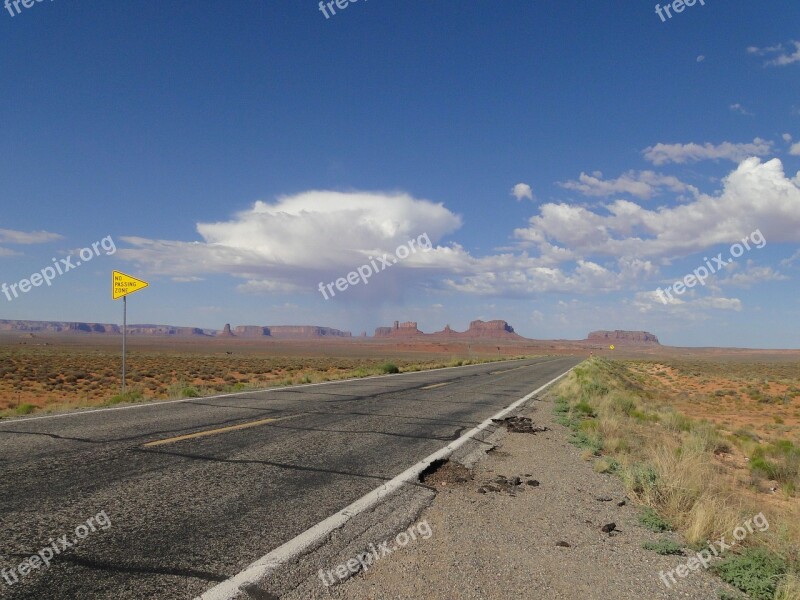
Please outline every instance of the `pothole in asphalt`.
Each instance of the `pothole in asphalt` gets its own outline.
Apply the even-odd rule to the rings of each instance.
[[[535,426],[531,418],[518,416],[514,416],[501,419],[491,419],[494,423],[505,426],[508,431],[512,433],[523,433],[534,434],[549,431],[549,428],[542,426]]]
[[[419,477],[420,482],[431,486],[438,487],[451,486],[468,482],[474,479],[471,470],[458,463],[448,460],[440,459],[435,461],[424,470],[422,472]]]

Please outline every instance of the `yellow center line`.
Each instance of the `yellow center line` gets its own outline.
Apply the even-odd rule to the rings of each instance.
[[[177,442],[185,440],[220,434],[249,428],[259,426],[268,423],[284,420],[297,417],[302,415],[292,415],[284,417],[261,419],[261,420],[243,423],[236,425],[209,430],[197,432],[150,442],[144,444],[143,447],[153,447]]]
[[[517,367],[510,369],[499,371],[493,371],[488,374],[490,374],[494,375],[495,374],[500,374],[509,372],[520,369],[525,368],[524,366],[522,367]]]
[[[439,383],[430,385],[420,388],[420,389],[424,390],[431,389],[443,386],[449,385],[453,382],[442,382],[444,383]]]

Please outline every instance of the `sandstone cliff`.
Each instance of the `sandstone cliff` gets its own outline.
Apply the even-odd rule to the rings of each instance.
[[[261,337],[270,335],[270,329],[266,327],[260,326],[236,326],[234,330],[234,335],[238,337]]]
[[[234,330],[234,335],[240,337],[270,337],[276,339],[312,339],[326,337],[350,337],[353,335],[348,331],[341,331],[333,328],[316,326],[237,326]]]
[[[420,336],[450,339],[454,338],[465,339],[487,338],[502,339],[522,339],[506,321],[496,320],[486,322],[479,320],[471,322],[468,330],[464,332],[457,332],[448,325],[443,330],[430,334],[426,334],[417,329],[417,322],[408,322],[402,323],[395,321],[392,327],[380,327],[375,330],[375,337],[379,338],[392,337],[403,337]]]
[[[629,331],[619,330],[609,331],[602,330],[591,332],[588,336],[587,341],[620,344],[653,344],[660,345],[658,338],[653,334],[643,331]]]
[[[316,326],[269,326],[270,336],[277,339],[301,339],[325,337],[353,337],[350,331],[341,331],[333,328]]]

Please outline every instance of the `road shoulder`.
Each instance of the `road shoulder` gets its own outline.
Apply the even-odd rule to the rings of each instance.
[[[580,451],[568,442],[569,433],[554,421],[552,402],[540,400],[528,405],[521,413],[549,430],[537,433],[508,433],[495,442],[497,447],[474,466],[470,474],[456,468],[426,482],[438,492],[430,505],[416,518],[432,532],[427,538],[420,535],[401,546],[391,537],[392,553],[376,559],[366,558],[357,575],[338,581],[335,563],[322,570],[333,576],[319,578],[314,589],[303,585],[302,597],[356,600],[380,598],[471,599],[534,597],[553,599],[596,598],[632,599],[718,598],[717,590],[730,588],[700,568],[668,588],[658,576],[686,563],[691,556],[662,556],[641,547],[645,541],[655,542],[666,535],[651,532],[638,524],[638,509],[626,498],[622,482],[613,476],[595,473],[591,463],[582,459]],[[614,528],[609,534],[601,530],[613,522]]]

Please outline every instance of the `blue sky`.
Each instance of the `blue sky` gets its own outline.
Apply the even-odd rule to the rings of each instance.
[[[0,11],[0,82],[2,86],[0,189],[0,283],[15,284],[75,251],[111,235],[116,249],[13,298],[0,295],[0,318],[120,322],[121,306],[109,298],[113,268],[147,279],[152,286],[129,299],[130,321],[221,328],[223,324],[319,324],[360,332],[398,320],[417,320],[422,330],[465,329],[471,319],[505,318],[523,335],[540,338],[582,338],[592,329],[645,329],[672,345],[799,347],[800,236],[800,5],[793,1],[704,0],[662,23],[651,2],[452,2],[360,0],[326,19],[315,2],[114,2],[56,0]],[[326,300],[317,288],[426,233],[432,245]],[[754,243],[721,272],[663,302],[655,291],[682,279],[756,230],[767,243],[760,249]]]

